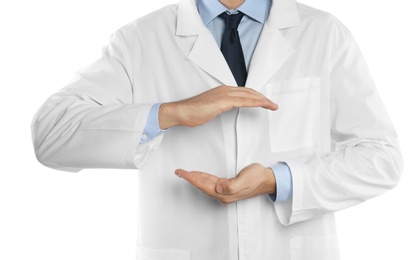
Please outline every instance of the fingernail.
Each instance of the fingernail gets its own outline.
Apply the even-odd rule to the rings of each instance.
[[[222,194],[224,193],[224,189],[222,185],[217,185],[216,188],[217,193]]]
[[[175,171],[175,173],[179,178],[183,178],[182,177],[179,173]]]

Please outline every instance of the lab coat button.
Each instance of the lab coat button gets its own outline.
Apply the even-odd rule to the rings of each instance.
[[[148,138],[149,137],[145,134],[143,134],[141,139],[144,141],[146,141]]]

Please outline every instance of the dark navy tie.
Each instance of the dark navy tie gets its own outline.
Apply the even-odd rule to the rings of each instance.
[[[226,60],[235,79],[238,86],[244,86],[246,82],[247,74],[246,66],[242,48],[240,41],[239,34],[237,30],[239,24],[244,15],[244,14],[240,12],[236,14],[228,14],[224,12],[218,16],[225,20],[225,30],[222,39],[221,50]]]

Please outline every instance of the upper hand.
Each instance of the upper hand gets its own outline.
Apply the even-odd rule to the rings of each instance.
[[[187,171],[179,169],[174,172],[180,177],[186,180],[206,194],[224,204],[228,204],[233,202],[264,194],[273,194],[276,190],[276,184],[273,172],[270,168],[266,168],[259,164],[254,163],[248,166],[243,169],[233,178],[228,179],[224,178],[220,178],[212,174],[196,171]]]
[[[245,107],[259,107],[272,110],[277,110],[279,106],[258,92],[250,88],[238,87],[220,86],[202,93],[198,95],[185,100],[175,102],[165,103],[162,104],[159,111],[159,125],[161,129],[165,129],[179,125],[191,127],[199,126],[208,122],[220,114],[234,108]]]

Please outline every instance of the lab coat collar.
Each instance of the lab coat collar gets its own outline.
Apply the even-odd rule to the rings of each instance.
[[[179,3],[178,8],[177,24],[176,31],[176,35],[183,36],[198,35],[204,25],[202,21],[198,12],[196,4],[196,0],[183,0]]]
[[[300,24],[300,19],[299,14],[297,9],[297,5],[295,0],[273,0],[271,9],[268,20],[266,22],[269,26],[279,29],[283,29],[292,27],[296,26]]]
[[[286,61],[293,54],[294,50],[282,34],[280,29],[289,28],[298,25],[300,21],[296,5],[295,0],[273,0],[270,14],[262,31],[250,64],[247,78],[246,87],[252,88],[258,90],[263,87],[272,76]],[[215,78],[224,85],[236,86],[236,82],[223,55],[211,34],[204,24],[198,12],[195,0],[182,0],[178,7],[178,12],[176,34],[178,37],[179,44],[185,52],[188,59],[204,71]],[[185,36],[194,36],[192,37],[183,37]]]
[[[178,7],[178,12],[176,34],[179,42],[179,46],[182,46],[188,59],[204,71],[215,78],[224,85],[236,86],[236,82],[222,53],[217,45],[214,38],[203,22],[198,12],[195,0],[182,0]],[[216,85],[211,86],[216,88]]]
[[[262,24],[265,22],[268,16],[271,5],[272,0],[247,0],[235,10],[242,12],[249,17]],[[228,9],[222,4],[218,1],[212,0],[197,0],[197,5],[198,11],[201,17],[204,24],[206,25],[217,17],[221,13],[228,11],[235,11]]]
[[[180,36],[197,35],[202,31],[205,26],[198,12],[197,7],[196,0],[183,0],[179,3],[178,12],[176,34]],[[296,1],[294,0],[273,0],[272,5],[268,19],[266,23],[272,27],[279,29],[283,29],[292,27],[297,26],[300,22],[300,18],[297,10]]]

